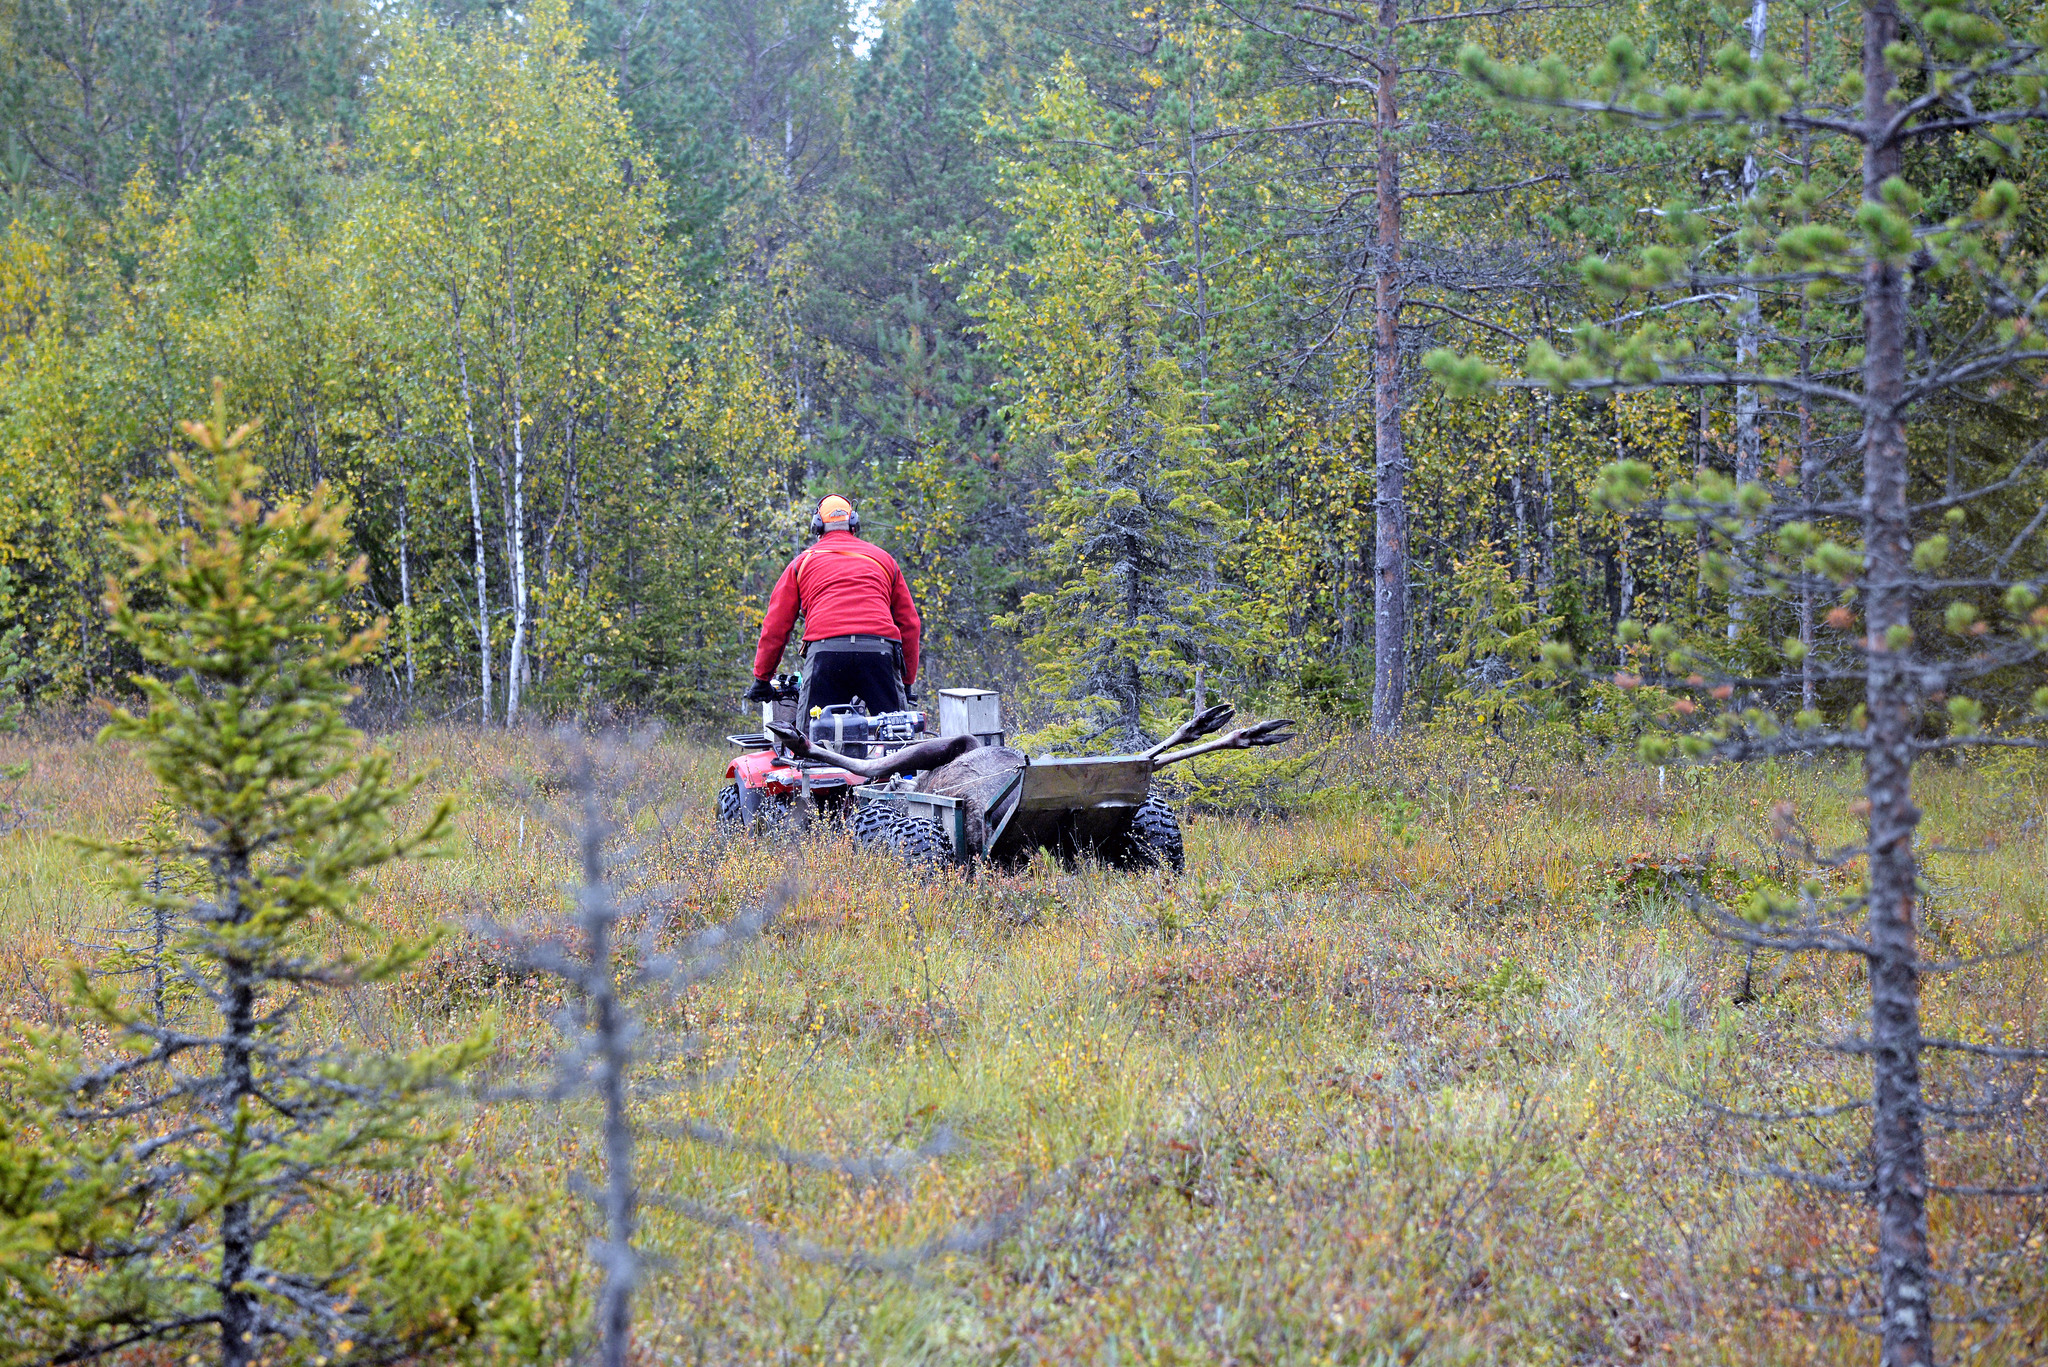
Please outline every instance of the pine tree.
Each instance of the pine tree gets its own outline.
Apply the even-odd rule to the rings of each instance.
[[[1710,579],[1746,604],[1738,619],[1833,595],[1829,637],[1787,636],[1771,661],[1734,660],[1667,625],[1622,630],[1649,668],[1616,683],[1656,682],[1683,695],[1668,719],[1681,734],[1645,736],[1642,754],[1742,759],[1840,750],[1861,758],[1863,841],[1848,853],[1805,852],[1815,865],[1862,862],[1862,887],[1837,896],[1818,880],[1708,912],[1715,931],[1761,952],[1847,954],[1868,972],[1866,1033],[1832,1046],[1869,1059],[1870,1089],[1832,1106],[1760,1117],[1778,1127],[1868,1113],[1868,1129],[1834,1174],[1777,1164],[1785,1180],[1863,1200],[1874,1214],[1873,1294],[1849,1309],[1879,1336],[1884,1367],[1931,1365],[1953,1304],[1978,1315],[1979,1268],[1941,1266],[1929,1211],[1973,1193],[1943,1182],[1941,1146],[2016,1119],[2009,1101],[1968,1074],[1970,1061],[2029,1066],[2048,1049],[1940,1038],[1923,1029],[1923,994],[1934,973],[1970,967],[1923,951],[1926,892],[1913,773],[1923,756],[1984,746],[2038,747],[2048,695],[2021,682],[2048,648],[2038,577],[2013,572],[2040,516],[2006,544],[1965,533],[2009,488],[2026,485],[2041,444],[2015,452],[1972,487],[1932,478],[1912,450],[1957,413],[1996,413],[2048,368],[2048,275],[2024,232],[2017,128],[2048,121],[2048,30],[2040,16],[1952,4],[1864,0],[1857,28],[1822,33],[1858,58],[1835,84],[1765,48],[1759,21],[1748,43],[1729,43],[1699,86],[1653,83],[1640,49],[1619,36],[1583,84],[1560,63],[1508,69],[1469,49],[1460,60],[1469,74],[1505,96],[1697,138],[1739,165],[1763,136],[1800,148],[1827,144],[1862,193],[1838,209],[1809,177],[1745,181],[1734,207],[1741,260],[1731,271],[1713,258],[1722,236],[1706,212],[1674,198],[1638,264],[1591,260],[1584,274],[1612,302],[1667,296],[1674,306],[1625,312],[1620,327],[1581,326],[1571,356],[1533,342],[1526,381],[1577,392],[1638,388],[1748,387],[1840,413],[1861,432],[1841,496],[1830,497],[1810,479],[1808,421],[1776,471],[1738,450],[1737,482],[1715,477],[1671,490],[1671,514],[1702,524]],[[1918,175],[1921,149],[1967,138],[1982,169],[1975,194]],[[1609,500],[1628,507],[1655,497],[1646,467],[1624,460],[1607,471]],[[1816,366],[1816,311],[1843,319],[1849,337],[1832,365]],[[1497,380],[1488,367],[1439,353],[1430,364],[1455,389]],[[1976,1195],[2044,1195],[2030,1173]],[[1782,812],[1780,827],[1796,845],[1797,819]],[[1733,298],[1725,317],[1699,307]]]

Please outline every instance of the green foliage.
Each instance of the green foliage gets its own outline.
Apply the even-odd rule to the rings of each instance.
[[[309,1030],[304,1011],[321,994],[392,978],[418,959],[424,942],[388,941],[350,911],[363,873],[433,848],[447,830],[445,804],[410,834],[392,830],[391,815],[413,789],[342,720],[352,672],[375,650],[382,626],[353,630],[339,610],[365,573],[346,557],[345,508],[320,487],[303,500],[259,501],[260,472],[241,449],[254,425],[229,432],[219,389],[212,422],[185,425],[202,452],[193,464],[178,458],[182,525],[168,529],[149,507],[117,508],[113,521],[132,568],[107,591],[116,631],[140,653],[146,711],[117,710],[105,736],[131,742],[184,822],[155,821],[142,841],[107,847],[129,906],[170,927],[169,969],[192,990],[168,1009],[161,993],[139,1002],[80,965],[72,973],[80,1010],[105,1032],[105,1053],[91,1057],[64,1034],[35,1033],[9,1062],[3,1293],[16,1306],[9,1351],[25,1361],[98,1356],[123,1343],[220,1344],[220,1360],[464,1355],[521,1316],[530,1242],[520,1222],[480,1201],[469,1219],[435,1221],[380,1205],[367,1184],[379,1174],[416,1169],[434,1145],[423,1104],[434,1090],[484,1056],[489,1034],[399,1055],[348,1049]],[[197,864],[199,888],[180,897],[165,861]]]
[[[12,168],[18,199],[31,194],[51,216],[111,214],[123,189],[138,173],[162,182],[186,181],[238,142],[252,120],[268,115],[311,130],[348,123],[356,92],[374,57],[374,12],[350,0],[321,0],[294,6],[216,6],[184,0],[40,0],[11,6],[0,20],[0,109],[19,168]]]
[[[368,575],[346,610],[393,623],[368,668],[383,699],[415,714],[497,718],[618,706],[702,718],[727,709],[763,598],[822,491],[850,493],[926,604],[933,681],[1004,685],[1036,721],[1098,719],[1100,685],[1061,672],[1088,640],[1039,636],[1086,578],[1069,537],[1118,479],[1073,462],[1098,450],[1142,447],[1160,550],[1138,660],[1144,708],[1185,695],[1194,667],[1233,698],[1304,696],[1340,716],[1369,690],[1376,582],[1372,296],[1376,135],[1341,17],[1272,3],[1110,13],[1068,0],[908,0],[879,7],[864,52],[835,0],[711,7],[551,0],[531,6],[444,3],[365,18],[356,6],[213,16],[184,51],[212,61],[135,85],[186,5],[30,6],[0,34],[24,138],[62,123],[63,53],[94,34],[124,127],[87,197],[25,145],[11,152],[17,211],[0,243],[0,563],[15,576],[0,628],[22,627],[23,692],[57,701],[117,688],[138,660],[92,605],[117,552],[97,511],[105,494],[173,507],[166,443],[214,373],[272,418],[253,446],[280,492],[343,491]],[[1404,401],[1413,715],[1456,708],[1466,563],[1485,543],[1597,678],[1627,666],[1612,629],[1642,607],[1753,669],[1799,631],[1788,586],[1813,562],[1846,583],[1863,552],[1842,519],[1798,516],[1786,486],[1852,433],[1820,403],[1766,417],[1749,471],[1728,385],[1672,394],[1738,360],[1741,278],[1759,290],[1759,373],[1835,375],[1852,366],[1858,273],[1911,236],[1932,319],[1980,307],[2000,345],[2028,347],[2038,150],[2017,130],[1919,144],[1864,212],[1848,201],[1861,178],[1829,139],[1786,134],[1787,100],[1832,99],[1855,84],[1835,17],[1796,55],[1783,27],[1754,61],[1736,15],[1681,5],[1615,41],[1589,11],[1458,17],[1441,5],[1402,29],[1403,336],[1442,383],[1411,385]],[[2034,416],[2025,387],[1915,429],[1916,480],[2009,461]],[[1936,529],[1956,560],[2027,525],[2024,480],[1982,504],[1983,522]],[[1111,441],[1112,371],[1138,375],[1158,437]],[[1949,44],[1991,42],[1975,23],[1898,49],[1932,85],[1988,78],[1937,69]],[[196,110],[204,145],[173,169],[156,148],[166,98]],[[1778,161],[1741,205],[1724,191],[1760,137]],[[1670,308],[1649,295],[1708,276],[1738,283]],[[2036,543],[2023,539],[2013,569],[2037,575]],[[1749,564],[1758,535],[1782,562]]]
[[[1148,708],[1191,691],[1198,669],[1220,690],[1254,669],[1272,642],[1260,612],[1222,571],[1218,546],[1241,535],[1241,523],[1211,492],[1232,466],[1219,449],[1209,393],[1174,340],[1176,277],[1145,230],[1145,215],[1104,196],[1094,168],[1074,165],[1056,152],[1058,138],[1108,136],[1114,118],[1090,98],[1071,64],[1042,94],[1037,115],[1048,138],[1039,157],[1011,172],[1009,210],[1033,245],[1027,262],[1007,262],[979,273],[970,292],[991,342],[1015,370],[1013,417],[1051,444],[1054,478],[1042,504],[1047,589],[1026,595],[1011,623],[1022,629],[1038,695],[1090,737],[1107,736],[1114,746],[1138,746]]]
[[[1476,723],[1497,737],[1512,732],[1521,734],[1554,726],[1564,716],[1560,684],[1570,663],[1570,647],[1552,639],[1565,620],[1561,615],[1540,616],[1522,598],[1504,554],[1489,542],[1482,542],[1456,565],[1456,644],[1440,657],[1443,666],[1454,673],[1440,725],[1459,729]]]

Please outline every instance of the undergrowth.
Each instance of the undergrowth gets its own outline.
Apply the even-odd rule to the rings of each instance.
[[[827,832],[756,842],[721,838],[708,815],[724,757],[681,742],[656,757],[687,810],[655,858],[678,933],[729,914],[794,867],[806,891],[731,972],[676,1001],[665,1024],[693,1042],[673,1074],[716,1081],[649,1095],[646,1106],[813,1150],[913,1147],[946,1127],[965,1147],[906,1178],[865,1185],[648,1135],[661,1191],[836,1247],[897,1248],[1015,1200],[1036,1177],[1079,1164],[996,1251],[895,1281],[799,1262],[649,1207],[646,1235],[664,1253],[645,1298],[643,1361],[1851,1363],[1869,1356],[1854,1332],[1794,1307],[1828,1300],[1828,1268],[1857,1261],[1870,1233],[1857,1207],[1749,1177],[1754,1128],[1699,1107],[1690,1093],[1738,1088],[1797,1106],[1860,1066],[1814,1044],[1855,1027],[1863,986],[1847,965],[1755,962],[1705,936],[1687,908],[1692,888],[1727,897],[1796,878],[1770,839],[1773,805],[1789,801],[1818,836],[1848,841],[1851,774],[1819,763],[1678,771],[1457,752],[1416,740],[1390,750],[1340,743],[1320,761],[1318,787],[1289,819],[1192,817],[1185,874],[1135,876],[1041,860],[1016,873],[922,879]],[[464,798],[448,857],[385,875],[366,911],[387,930],[448,929],[426,966],[393,987],[347,993],[327,1027],[389,1047],[453,1038],[495,1016],[509,1057],[550,1026],[559,998],[461,926],[551,906],[569,869],[563,840],[506,795],[538,751],[530,737],[435,729],[392,737],[407,767],[439,766],[414,801]],[[17,1017],[51,1010],[39,990],[116,912],[60,828],[119,835],[143,819],[154,794],[119,748],[11,738],[0,758],[31,763],[20,798],[33,820],[0,840],[0,924]],[[1933,767],[1924,776],[1928,845],[1935,879],[1969,894],[1944,931],[1963,954],[2044,929],[2041,803],[2032,770],[2001,759],[1999,772]],[[542,1278],[566,1317],[589,1287],[580,1252],[590,1227],[571,1175],[593,1167],[586,1116],[541,1104],[451,1105],[456,1158],[473,1159],[472,1180],[551,1211]],[[1930,1029],[2041,1035],[2041,960],[2036,953],[1930,985]],[[1938,1205],[1943,1246],[2033,1249],[2015,1297],[2044,1284],[2040,1203]],[[2038,1296],[2016,1321],[1949,1328],[1948,1354],[2027,1362],[2048,1353],[2048,1317]],[[2001,1160],[1958,1139],[1935,1156],[1946,1180],[1966,1182]],[[1817,1155],[1855,1140],[1849,1126],[1804,1137]],[[2027,1134],[2038,1145],[2048,1120],[2035,1097]]]

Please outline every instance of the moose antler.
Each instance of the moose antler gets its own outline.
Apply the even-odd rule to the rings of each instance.
[[[1234,705],[1219,703],[1198,713],[1162,741],[1142,754],[1142,758],[1153,759],[1175,746],[1213,733],[1229,722],[1235,715]]]
[[[1275,719],[1238,729],[1215,739],[1155,758],[1151,767],[1155,770],[1205,754],[1226,749],[1243,749],[1275,745],[1294,739],[1294,734],[1286,729],[1296,724],[1292,719]]]

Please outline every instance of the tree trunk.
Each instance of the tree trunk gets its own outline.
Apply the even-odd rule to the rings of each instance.
[[[1194,122],[1194,99],[1191,93],[1186,109],[1187,153],[1191,201],[1190,228],[1192,237],[1195,296],[1195,317],[1200,390],[1199,408],[1201,421],[1205,426],[1209,423],[1211,402],[1210,383],[1211,362],[1207,302],[1207,280],[1203,226],[1203,170],[1200,164]]]
[[[1542,447],[1541,492],[1538,532],[1539,539],[1536,578],[1536,599],[1540,616],[1549,616],[1555,592],[1557,564],[1557,514],[1554,464],[1551,445],[1547,440]],[[1548,411],[1550,396],[1546,394],[1540,400]]]
[[[398,509],[399,553],[398,557],[401,593],[401,628],[406,670],[406,696],[409,703],[412,699],[416,685],[416,668],[413,631],[413,616],[409,567],[409,516],[410,488],[401,445],[400,466],[400,495]]]
[[[1815,708],[1817,695],[1814,662],[1812,652],[1815,640],[1815,596],[1810,574],[1803,574],[1801,582],[1798,623],[1799,639],[1804,650],[1801,661],[1801,709],[1810,712]],[[1802,505],[1810,506],[1815,498],[1813,445],[1814,439],[1810,398],[1802,394],[1799,400],[1799,498]],[[1802,379],[1809,379],[1811,370],[1811,341],[1806,339],[1805,307],[1802,303],[1800,374]]]
[[[456,353],[462,396],[463,416],[467,441],[467,469],[474,552],[474,577],[477,600],[480,682],[480,721],[489,724],[492,696],[491,659],[485,536],[480,497],[479,466],[476,445],[473,397],[466,361],[466,352],[462,326],[462,307],[459,295],[453,295]]]
[[[1737,384],[1735,395],[1736,446],[1735,473],[1737,484],[1756,482],[1761,476],[1761,435],[1758,428],[1758,395],[1754,384]],[[1760,348],[1760,313],[1758,293],[1753,284],[1745,283],[1738,288],[1739,329],[1736,352],[1737,371],[1755,370]],[[1737,217],[1738,233],[1747,223],[1749,206],[1756,193],[1762,169],[1753,145],[1743,161]],[[1734,642],[1746,618],[1748,578],[1738,554],[1737,580],[1730,598],[1727,637]],[[1760,63],[1764,51],[1768,17],[1768,0],[1755,0],[1747,25],[1750,35],[1750,60]],[[1744,517],[1739,550],[1744,554],[1755,530],[1750,519]],[[1755,128],[1751,136],[1760,137],[1763,130]]]
[[[1916,928],[1917,873],[1913,839],[1921,814],[1910,795],[1916,725],[1922,702],[1905,636],[1914,597],[1906,444],[1903,420],[1906,319],[1905,282],[1902,264],[1879,259],[1867,266],[1864,294],[1864,527],[1868,597],[1867,749],[1865,754],[1870,962],[1874,1191],[1878,1220],[1878,1260],[1882,1291],[1882,1367],[1927,1367],[1934,1359],[1920,1065],[1920,980]],[[1899,141],[1882,135],[1894,112],[1886,47],[1899,40],[1900,18],[1894,0],[1868,0],[1864,11],[1863,52],[1865,143],[1862,190],[1866,204],[1882,204],[1881,185],[1900,171]]]
[[[220,1267],[217,1284],[220,1301],[221,1361],[224,1367],[247,1367],[258,1360],[262,1346],[258,1339],[260,1305],[249,1281],[258,1241],[250,1202],[241,1198],[222,1203],[220,1221]],[[256,1095],[253,1060],[256,1038],[257,986],[251,964],[230,954],[223,962],[220,1100],[216,1120],[223,1144],[233,1143],[244,1103]],[[244,920],[242,896],[249,877],[246,857],[229,860],[219,917],[230,927]],[[222,1176],[231,1184],[240,1185],[231,1172]]]
[[[530,611],[525,551],[523,413],[521,390],[523,382],[520,329],[516,301],[517,287],[516,274],[508,282],[508,313],[511,334],[513,371],[511,387],[512,439],[511,505],[508,547],[511,553],[513,636],[508,658],[505,722],[508,727],[518,719],[521,688],[525,680],[526,652]]]
[[[601,1367],[626,1367],[632,1330],[631,1297],[638,1271],[633,1244],[637,1205],[633,1139],[628,1092],[631,1022],[616,995],[612,943],[617,914],[608,889],[604,844],[607,826],[594,800],[586,798],[581,835],[584,889],[602,900],[585,910],[583,928],[589,945],[586,990],[589,994],[590,1025],[598,1056],[596,1084],[604,1107],[605,1207],[604,1279],[598,1293],[597,1318]]]
[[[1376,461],[1374,609],[1375,654],[1372,725],[1375,735],[1388,735],[1400,729],[1405,693],[1408,586],[1407,514],[1404,483],[1406,470],[1401,428],[1401,360],[1399,351],[1401,198],[1397,144],[1398,14],[1395,0],[1381,0],[1378,12],[1384,46],[1379,65],[1376,119],[1378,221],[1375,292],[1375,457]]]
[[[1710,426],[1709,390],[1703,386],[1699,391],[1699,398],[1692,481],[1697,488],[1707,469]],[[1707,573],[1707,559],[1709,544],[1708,529],[1703,521],[1696,525],[1694,537],[1695,599],[1698,610],[1704,617],[1707,608],[1709,587]]]
[[[545,609],[555,576],[553,550],[562,528],[570,517],[576,477],[575,472],[577,438],[576,395],[572,392],[569,398],[569,412],[564,421],[564,450],[562,502],[556,517],[542,538],[539,580],[542,590],[542,608],[535,615],[531,652],[543,662],[541,681],[544,685],[548,680],[545,664],[549,657],[550,644],[546,636],[552,625]],[[559,644],[552,647],[559,652]]]

